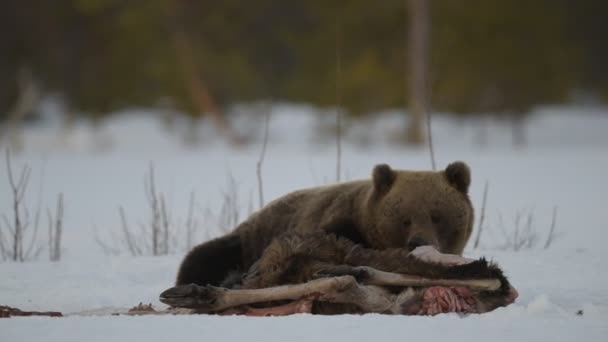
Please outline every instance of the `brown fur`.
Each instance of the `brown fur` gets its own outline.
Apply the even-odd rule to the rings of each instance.
[[[287,281],[306,280],[325,264],[365,265],[388,271],[426,275],[443,274],[447,271],[440,266],[436,268],[406,260],[408,251],[422,244],[431,244],[444,253],[461,254],[472,230],[473,210],[467,194],[470,181],[470,170],[463,162],[455,162],[441,172],[392,170],[388,165],[379,165],[374,168],[372,179],[343,183],[297,191],[275,200],[242,223],[230,234],[195,247],[185,258],[178,273],[177,284],[219,285],[228,278],[234,279],[230,272],[245,273],[251,271],[244,286],[252,286],[256,277],[257,286],[268,286]]]
[[[455,266],[427,262],[410,255],[406,249],[400,248],[392,248],[381,250],[365,248],[347,239],[330,234],[316,233],[303,235],[296,234],[286,235],[276,239],[268,246],[260,259],[253,264],[243,282],[243,287],[253,289],[295,283],[301,283],[314,279],[325,271],[335,269],[335,265],[364,266],[371,267],[381,271],[413,275],[418,275],[430,278],[461,279],[490,279],[495,278],[500,280],[504,291],[508,291],[508,283],[502,274],[501,270],[483,259],[469,263]]]

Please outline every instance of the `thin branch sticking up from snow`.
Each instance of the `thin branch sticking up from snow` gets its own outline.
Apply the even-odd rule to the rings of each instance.
[[[557,206],[554,206],[553,208],[551,225],[550,226],[550,230],[546,241],[544,247],[544,249],[548,249],[557,236],[557,234],[555,231],[556,224],[557,218]]]
[[[185,225],[186,233],[186,250],[190,250],[193,246],[193,240],[196,228],[198,224],[194,216],[194,208],[196,200],[194,192],[190,192],[189,202],[188,209],[187,217]]]
[[[256,167],[258,183],[259,203],[259,208],[262,208],[264,205],[263,186],[262,167],[267,147],[268,138],[269,132],[269,125],[270,115],[269,111],[270,109],[269,107],[265,114],[264,134],[262,150],[258,161]]]
[[[156,256],[169,254],[170,231],[171,219],[166,208],[166,203],[164,195],[162,192],[158,192],[156,188],[155,171],[153,163],[150,163],[149,172],[146,178],[144,178],[144,185],[146,196],[151,212],[151,217],[150,226],[152,255]]]
[[[124,242],[128,251],[134,256],[149,254],[156,256],[169,254],[171,249],[170,243],[173,237],[170,230],[172,222],[168,212],[165,198],[162,192],[158,192],[156,186],[154,163],[150,163],[149,171],[144,178],[144,187],[145,195],[149,205],[151,218],[148,225],[141,223],[139,225],[139,231],[133,231],[127,222],[126,214],[123,206],[119,207],[119,212]],[[100,244],[105,251],[109,250],[104,244]]]
[[[37,235],[39,230],[39,226],[42,209],[42,203],[44,182],[44,178],[45,170],[43,166],[41,171],[37,196],[37,201],[34,222],[34,231],[30,240],[30,244],[26,252],[26,255],[33,255],[33,258],[37,258],[37,256],[42,250],[42,246],[38,246],[36,251],[34,253],[34,249],[37,239]]]
[[[120,244],[117,239],[113,235],[111,238],[112,242],[115,246],[110,246],[105,242],[103,240],[99,235],[99,231],[98,227],[94,224],[93,225],[93,230],[94,238],[96,242],[101,248],[106,255],[119,255],[121,251],[116,246],[119,246]]]
[[[341,46],[340,42],[341,30],[341,24],[339,16],[336,20],[336,47],[335,51],[336,65],[336,87],[335,91],[336,101],[336,167],[336,182],[340,182],[341,176],[341,159],[342,149],[341,145],[342,125],[341,96]]]
[[[7,216],[3,216],[3,220],[9,235],[6,240],[4,235],[0,236],[0,250],[3,254],[2,258],[22,262],[36,257],[42,249],[38,248],[34,253],[33,251],[38,229],[39,216],[40,208],[38,208],[35,214],[35,222],[33,234],[30,235],[31,240],[27,249],[24,249],[26,231],[30,225],[29,218],[30,216],[27,207],[24,206],[23,202],[30,178],[31,173],[31,169],[27,164],[22,167],[18,180],[14,177],[10,151],[6,149],[6,159],[7,173],[13,199],[12,204],[13,218],[11,223]]]
[[[9,245],[4,236],[3,231],[0,226],[0,260],[4,261],[8,259],[9,259],[9,255],[8,246]]]
[[[519,251],[523,249],[530,249],[535,248],[539,241],[539,235],[535,229],[534,224],[534,214],[532,210],[524,210],[522,211],[518,211],[515,217],[513,225],[514,228],[512,232],[507,232],[503,220],[502,215],[499,215],[499,225],[505,241],[499,249],[508,250]],[[522,222],[524,218],[526,222]]]
[[[226,233],[233,229],[238,224],[240,215],[238,189],[237,183],[232,173],[228,172],[227,177],[227,188],[222,195],[222,204],[218,220],[218,227],[222,233]]]
[[[480,241],[481,234],[483,229],[483,225],[485,216],[485,212],[487,199],[487,195],[489,186],[489,181],[488,183],[487,179],[484,185],[484,188],[480,218],[478,226],[477,233],[474,244],[474,249],[478,248]]]
[[[427,138],[428,142],[431,161],[432,169],[434,172],[436,169],[436,163],[434,149],[432,134],[431,115],[431,90],[430,83],[427,78],[427,84],[426,88],[427,96],[425,99],[424,108],[426,112],[426,118]]]
[[[161,229],[161,211],[159,199],[157,195],[155,184],[155,178],[154,165],[150,161],[148,177],[144,179],[144,187],[147,199],[151,208],[152,217],[151,220],[152,248],[152,255],[159,255],[159,244]]]
[[[47,211],[49,234],[49,242],[48,240],[49,248],[49,261],[59,261],[61,258],[61,244],[63,223],[64,211],[64,207],[63,194],[61,193],[58,195],[56,212],[54,217],[50,210],[47,207]]]
[[[169,248],[170,236],[170,222],[171,220],[169,216],[168,212],[166,208],[166,203],[164,195],[162,193],[159,195],[160,201],[160,206],[161,228],[162,236],[159,242],[159,255],[168,255],[170,247]]]
[[[121,225],[127,247],[132,256],[137,256],[141,255],[141,250],[134,239],[130,230],[129,226],[127,222],[126,215],[123,207],[121,205],[119,208],[119,213],[121,221]]]
[[[150,163],[149,170],[144,177],[144,191],[149,210],[149,217],[147,221],[132,225],[128,224],[126,211],[121,205],[118,210],[121,224],[121,231],[114,234],[110,231],[108,241],[99,236],[95,227],[94,230],[96,243],[101,247],[105,254],[114,255],[126,252],[134,256],[150,255],[157,256],[170,254],[183,247],[188,251],[192,247],[195,231],[200,223],[195,219],[194,209],[196,201],[194,193],[190,193],[187,217],[183,220],[175,219],[171,214],[170,207],[163,192],[159,191],[156,184],[154,164]]]

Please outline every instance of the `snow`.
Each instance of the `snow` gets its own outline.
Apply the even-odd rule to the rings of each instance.
[[[404,317],[375,315],[327,317],[301,315],[286,317],[264,318],[191,316],[135,317],[72,317],[63,319],[37,318],[2,320],[0,324],[5,339],[57,341],[123,341],[127,339],[141,341],[166,341],[195,339],[201,341],[236,341],[244,339],[255,341],[316,341],[320,340],[343,341],[393,341],[397,340],[439,341],[448,339],[452,341],[515,341],[519,340],[536,341],[573,341],[581,338],[587,341],[605,341],[607,330],[605,320],[573,317],[552,313],[540,315],[517,309],[516,313],[501,310],[488,316],[462,318],[452,315],[431,318],[423,317]]]
[[[70,135],[60,138],[56,126],[43,124],[26,129],[24,152],[12,156],[15,168],[27,163],[33,168],[32,180],[25,199],[31,211],[36,208],[40,196],[42,208],[54,207],[57,193],[64,192],[66,212],[61,262],[48,262],[44,247],[39,260],[24,263],[0,262],[0,304],[28,310],[58,310],[69,316],[65,318],[13,318],[0,320],[0,341],[107,341],[132,339],[154,341],[191,338],[203,340],[234,340],[244,337],[255,340],[393,340],[397,338],[424,340],[491,340],[602,341],[608,340],[608,278],[607,269],[608,213],[605,195],[608,191],[608,116],[603,108],[546,107],[538,110],[526,123],[529,139],[526,147],[512,147],[508,125],[488,119],[479,122],[436,115],[433,122],[436,156],[440,168],[455,160],[465,160],[473,170],[471,196],[478,215],[485,181],[490,182],[484,227],[480,249],[466,248],[466,257],[487,257],[500,265],[521,295],[514,305],[485,314],[463,317],[453,314],[430,317],[393,317],[378,315],[323,317],[307,315],[267,318],[195,316],[108,316],[144,301],[163,309],[157,294],[171,286],[187,244],[183,230],[177,231],[172,255],[161,257],[131,257],[123,247],[120,255],[106,255],[95,239],[95,235],[114,247],[121,230],[118,207],[122,205],[132,228],[150,219],[144,191],[144,176],[153,161],[158,191],[164,192],[174,224],[182,230],[187,214],[189,193],[196,193],[195,215],[201,224],[194,241],[198,242],[221,233],[217,224],[223,193],[228,191],[227,173],[235,179],[241,220],[252,207],[258,207],[256,165],[260,151],[263,120],[243,113],[236,118],[236,126],[256,139],[246,148],[232,149],[217,139],[211,125],[200,125],[200,146],[186,146],[181,138],[189,123],[178,120],[169,132],[153,113],[135,109],[106,122],[96,132],[87,123],[77,123]],[[278,105],[272,108],[269,145],[263,169],[266,202],[290,191],[335,181],[335,151],[333,139],[318,132],[333,122],[326,118],[320,120],[309,106]],[[392,145],[391,138],[404,125],[397,113],[387,111],[376,120],[350,123],[343,147],[342,179],[368,178],[374,163],[386,162],[397,168],[428,169],[430,162],[427,150]],[[534,248],[516,251],[502,248],[508,236],[512,238],[517,215],[533,214],[532,233],[539,240]],[[0,214],[10,215],[11,200],[4,164],[0,170]],[[556,206],[558,237],[547,250],[543,248]],[[38,244],[45,247],[47,225],[43,215]],[[476,145],[480,132],[485,130],[486,146]],[[205,210],[216,214],[205,218]]]

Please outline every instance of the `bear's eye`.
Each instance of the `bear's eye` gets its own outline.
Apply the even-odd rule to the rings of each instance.
[[[404,219],[403,223],[404,227],[408,227],[411,226],[411,219]]]
[[[441,216],[437,214],[431,214],[431,220],[433,224],[437,224],[441,222]]]

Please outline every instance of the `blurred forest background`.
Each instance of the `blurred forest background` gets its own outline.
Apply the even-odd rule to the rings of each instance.
[[[608,2],[600,0],[468,0],[383,0],[379,1],[265,0],[250,1],[158,0],[3,0],[0,6],[0,138],[21,124],[35,121],[37,104],[43,98],[54,97],[64,104],[63,122],[68,126],[81,117],[97,122],[122,109],[135,107],[168,108],[174,113],[197,119],[207,116],[229,141],[238,142],[238,135],[229,124],[231,105],[264,101],[307,103],[319,108],[339,108],[349,117],[372,115],[382,110],[409,107],[409,128],[402,130],[409,143],[424,142],[423,113],[429,109],[461,115],[490,115],[518,122],[537,105],[582,102],[597,104],[608,100],[608,47],[606,43]]]

